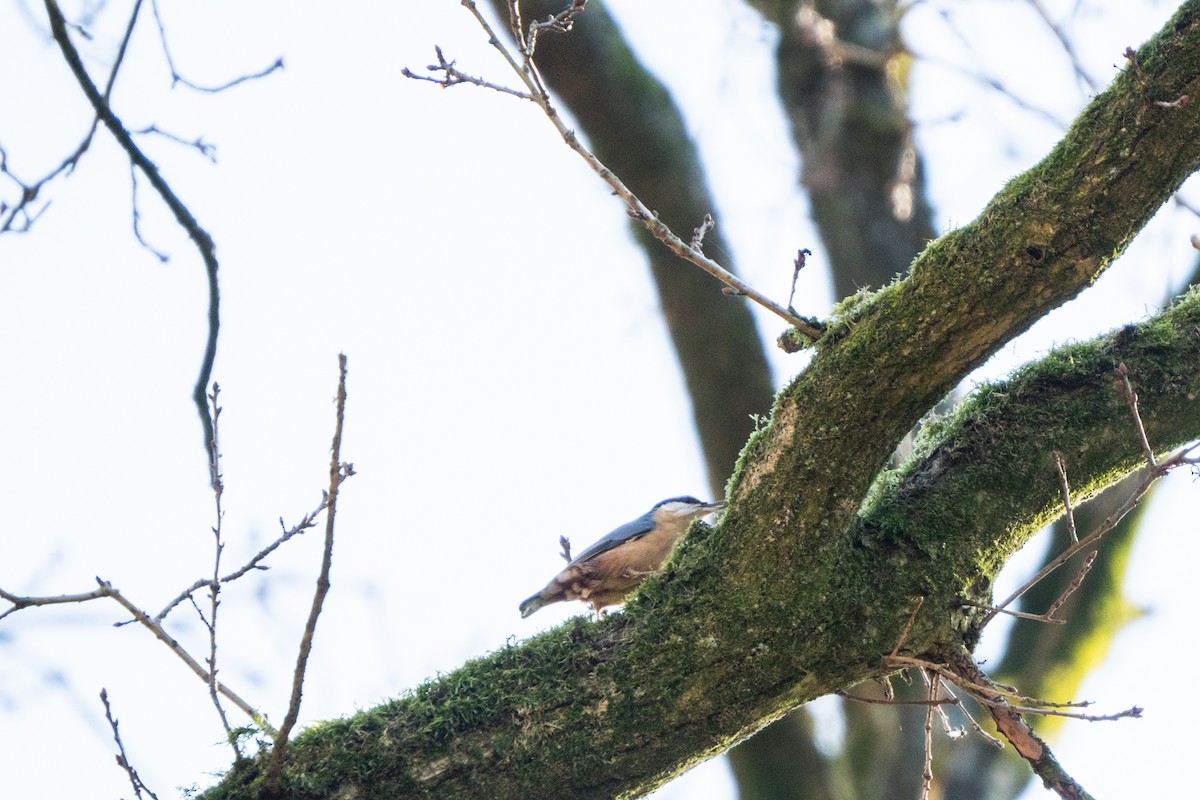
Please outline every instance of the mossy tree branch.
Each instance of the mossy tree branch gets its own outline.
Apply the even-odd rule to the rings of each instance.
[[[1049,441],[1070,463],[1080,497],[1132,467],[1139,451],[1124,406],[1106,387],[1088,394],[1077,368],[1103,386],[1113,359],[1124,360],[1137,378],[1148,431],[1159,449],[1200,434],[1195,398],[1200,392],[1200,303],[1195,295],[1152,322],[1051,358],[969,403],[892,491],[883,481],[859,518],[867,490],[902,435],[964,375],[1042,315],[1087,287],[1112,261],[1167,197],[1200,163],[1200,103],[1165,109],[1152,101],[1200,94],[1200,0],[1192,0],[1139,53],[1140,79],[1124,73],[1094,102],[1048,158],[1000,192],[977,221],[936,241],[918,259],[910,276],[849,309],[823,340],[810,367],[778,396],[770,424],[750,439],[730,488],[731,507],[719,528],[696,530],[666,571],[649,582],[624,612],[598,623],[580,620],[473,662],[404,698],[347,719],[315,726],[295,741],[282,781],[287,796],[467,796],[485,784],[491,797],[605,797],[640,794],[812,698],[879,674],[918,597],[925,599],[904,651],[934,659],[973,641],[977,616],[962,601],[987,599],[990,583],[1004,560],[1058,509],[1058,478],[1035,444]],[[254,796],[256,763],[232,773],[212,797]],[[926,485],[936,513],[919,529],[900,524]],[[1007,426],[987,415],[1021,411],[1025,398],[1045,400],[1048,411],[1017,413]],[[961,502],[951,503],[935,487],[958,482]],[[968,450],[957,437],[984,437]]]

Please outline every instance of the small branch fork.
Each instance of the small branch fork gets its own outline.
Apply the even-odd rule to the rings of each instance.
[[[1059,703],[1019,695],[1014,688],[993,682],[979,667],[969,652],[960,648],[943,661],[899,655],[921,605],[919,601],[892,652],[884,657],[882,665],[885,670],[917,669],[928,687],[927,699],[920,704],[927,706],[924,725],[925,737],[925,754],[920,799],[928,800],[932,785],[932,734],[934,713],[941,715],[943,731],[953,739],[966,734],[964,729],[951,726],[943,708],[947,705],[955,705],[962,711],[975,731],[997,747],[1003,747],[1003,743],[987,733],[964,708],[950,686],[954,686],[988,711],[999,732],[1030,765],[1048,788],[1067,800],[1084,800],[1091,797],[1058,763],[1047,746],[1034,732],[1022,715],[1031,714],[1066,717],[1090,721],[1108,721],[1141,717],[1142,709],[1135,706],[1115,714],[1093,715],[1071,710],[1089,707],[1089,702]],[[841,691],[842,696],[856,700],[867,700]],[[887,699],[867,702],[892,702]]]
[[[585,8],[587,0],[572,0],[568,8],[542,22],[534,21],[527,26],[522,23],[518,0],[508,0],[510,29],[517,42],[517,55],[512,54],[480,11],[474,0],[459,0],[486,33],[490,43],[500,54],[525,87],[525,91],[509,88],[463,73],[436,48],[438,63],[427,66],[430,76],[419,75],[405,68],[402,73],[409,78],[433,82],[445,87],[463,84],[472,84],[528,100],[538,106],[568,146],[577,153],[625,204],[629,217],[644,224],[651,234],[674,253],[726,284],[726,294],[745,296],[783,319],[811,340],[820,339],[825,329],[763,295],[703,253],[700,248],[701,232],[690,245],[679,237],[608,168],[580,142],[575,132],[566,126],[554,106],[533,58],[539,36],[544,33],[565,33],[571,29],[575,19]],[[699,230],[711,227],[706,221]]]
[[[220,456],[216,434],[221,408],[218,403],[219,388],[215,383],[208,397],[212,414],[211,427],[214,432],[212,473],[217,522],[212,529],[216,554],[211,577],[198,580],[175,597],[155,617],[149,615],[109,582],[97,577],[97,588],[89,592],[49,596],[21,596],[0,587],[0,598],[11,605],[0,613],[0,620],[26,608],[87,602],[102,598],[112,598],[133,617],[113,624],[118,628],[133,622],[143,626],[180,658],[208,687],[230,742],[238,758],[242,756],[237,743],[238,730],[230,727],[218,696],[222,696],[247,715],[259,729],[275,739],[277,748],[297,719],[299,706],[299,689],[321,606],[329,587],[334,514],[339,485],[355,473],[352,463],[339,461],[345,402],[346,357],[339,356],[340,371],[336,425],[329,488],[316,508],[238,569],[223,576],[219,572],[224,543],[221,535],[223,483],[219,463]],[[284,542],[315,526],[315,517],[326,508],[326,543],[317,593],[303,638],[296,671],[292,700],[285,722],[286,728],[277,731],[262,713],[218,679],[216,627],[220,588],[254,570],[268,569],[262,562]],[[206,657],[207,668],[165,629],[164,622],[171,611],[184,602],[190,603],[200,617],[209,635],[209,651]],[[207,617],[195,597],[195,593],[202,589],[210,590]]]
[[[57,166],[32,184],[17,176],[10,167],[7,152],[0,148],[0,174],[16,185],[20,195],[11,205],[0,200],[0,234],[27,232],[49,205],[50,201],[36,205],[40,194],[50,182],[73,171],[89,148],[99,126],[104,125],[130,160],[132,180],[133,229],[136,240],[161,262],[168,260],[167,255],[151,246],[141,231],[137,194],[139,172],[145,177],[196,246],[207,273],[209,297],[208,334],[199,374],[193,389],[193,400],[204,427],[205,447],[211,442],[212,432],[207,427],[207,388],[215,358],[219,321],[218,263],[213,240],[163,177],[160,170],[134,142],[134,135],[114,113],[108,101],[144,3],[140,0],[134,3],[112,67],[102,90],[94,84],[71,37],[72,29],[85,38],[90,38],[82,28],[67,22],[56,0],[44,0],[52,36],[93,110],[93,118],[81,143]],[[238,78],[218,87],[203,87],[182,79],[171,59],[156,0],[152,0],[162,46],[171,70],[173,83],[181,83],[199,91],[216,92],[269,74],[283,66],[281,58],[265,70]],[[198,139],[190,145],[211,159],[213,149]],[[179,139],[152,127],[148,131]]]
[[[1135,706],[1113,714],[1095,715],[1076,710],[1089,707],[1089,702],[1058,703],[1019,695],[1015,688],[992,682],[964,648],[953,652],[945,659],[937,661],[900,654],[925,599],[919,598],[892,651],[882,661],[885,670],[918,668],[929,688],[924,728],[926,747],[921,799],[926,800],[932,787],[931,754],[932,721],[935,711],[943,716],[943,727],[954,736],[945,719],[944,705],[961,705],[948,686],[952,684],[989,711],[998,730],[1049,788],[1064,798],[1079,799],[1091,797],[1059,764],[1045,743],[1033,731],[1023,714],[1065,717],[1095,722],[1141,717],[1142,709]],[[1065,459],[1056,451],[1053,455],[1072,543],[1031,579],[996,607],[967,603],[989,610],[982,623],[986,625],[998,612],[1047,623],[1063,623],[1054,616],[1072,593],[1080,587],[1098,554],[1094,548],[1087,555],[1075,578],[1043,614],[1031,614],[1007,610],[1007,606],[1082,550],[1091,547],[1139,503],[1154,482],[1181,465],[1200,465],[1200,458],[1192,455],[1200,447],[1197,443],[1160,462],[1149,442],[1139,409],[1138,396],[1132,384],[1127,366],[1122,362],[1114,372],[1116,390],[1128,406],[1146,465],[1146,476],[1125,503],[1085,537],[1078,536]],[[839,691],[844,698],[866,702],[894,702],[889,691],[885,700],[873,700]],[[971,719],[977,732],[984,731]]]
[[[1131,383],[1127,366],[1122,362],[1114,372],[1117,391],[1127,402],[1147,467],[1145,476],[1127,500],[1092,531],[1081,539],[1076,535],[1065,465],[1059,455],[1056,460],[1063,491],[1065,512],[1073,535],[1073,543],[1003,601],[989,610],[983,621],[984,625],[999,613],[1051,622],[1062,622],[1052,618],[1068,596],[1080,586],[1097,554],[1094,549],[1087,557],[1078,575],[1044,615],[1031,615],[1009,611],[1008,607],[1035,585],[1064,564],[1081,551],[1093,546],[1119,523],[1122,518],[1138,505],[1155,482],[1176,468],[1186,465],[1194,467],[1200,463],[1200,457],[1193,456],[1200,444],[1195,444],[1184,449],[1162,462],[1158,461],[1148,440],[1138,406],[1138,397]]]

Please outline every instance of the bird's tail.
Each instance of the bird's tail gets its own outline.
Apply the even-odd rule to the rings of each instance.
[[[519,607],[522,618],[526,618],[531,615],[550,602],[543,596],[543,592],[539,592],[523,601]]]

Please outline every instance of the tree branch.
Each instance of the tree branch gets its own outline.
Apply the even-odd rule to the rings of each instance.
[[[504,648],[385,706],[313,728],[294,740],[283,776],[311,789],[284,797],[328,796],[334,789],[454,797],[485,778],[495,797],[605,797],[662,783],[698,755],[722,748],[794,705],[885,672],[881,665],[910,619],[914,595],[927,595],[901,650],[918,653],[962,646],[962,634],[983,616],[962,601],[986,595],[1005,557],[1062,510],[1060,487],[1049,456],[1054,449],[1071,455],[1077,496],[1082,499],[1141,461],[1141,446],[1129,430],[1128,409],[1111,387],[1111,364],[1125,361],[1139,380],[1148,436],[1159,452],[1200,435],[1200,409],[1190,397],[1200,390],[1200,292],[1194,292],[1173,309],[1147,322],[1053,354],[1001,384],[985,387],[918,446],[921,453],[907,468],[880,481],[851,533],[782,580],[771,593],[719,600],[720,584],[735,581],[734,593],[746,593],[746,578],[716,576],[715,550],[731,535],[760,538],[779,529],[768,519],[732,534],[722,527],[690,539],[662,577],[650,581],[624,612],[597,623],[581,617],[519,646]],[[236,787],[256,773],[252,766],[231,776],[210,798],[252,796]],[[364,763],[390,763],[395,769],[366,770]],[[547,774],[562,779],[548,787]],[[838,571],[823,562],[837,558]]]
[[[106,95],[102,95],[90,78],[79,54],[70,38],[66,22],[55,0],[45,0],[52,34],[68,65],[99,119],[114,137],[133,165],[145,175],[178,222],[195,244],[206,269],[209,292],[208,335],[200,372],[193,391],[193,400],[198,410],[204,431],[205,448],[211,460],[211,431],[207,405],[207,389],[215,357],[219,323],[219,309],[218,264],[213,240],[163,178],[157,166],[141,151],[124,125],[110,108]]]
[[[492,797],[607,797],[653,789],[699,759],[726,748],[802,702],[879,674],[917,599],[926,598],[904,647],[916,655],[955,651],[980,614],[963,601],[988,599],[990,583],[1006,557],[1037,530],[1014,520],[1044,521],[1061,511],[1058,483],[1048,459],[1032,468],[1003,446],[1004,458],[944,473],[937,455],[956,453],[954,438],[939,438],[922,450],[931,456],[905,474],[944,475],[980,492],[984,477],[1024,500],[1006,515],[982,515],[978,502],[923,511],[942,524],[927,531],[876,525],[885,537],[858,528],[858,512],[872,480],[911,425],[968,372],[1051,309],[1089,287],[1182,181],[1200,165],[1200,103],[1165,110],[1152,100],[1200,91],[1200,0],[1191,0],[1138,55],[1139,79],[1123,73],[1085,112],[1048,158],[1002,190],[976,221],[927,247],[907,278],[847,308],[823,339],[809,368],[779,394],[770,423],[751,438],[730,486],[731,506],[719,528],[694,532],[664,572],[648,580],[623,613],[597,623],[579,619],[518,646],[505,648],[377,709],[315,727],[293,742],[282,788],[303,797],[335,794],[465,796],[485,781]],[[1054,394],[1055,412],[1020,416],[1012,440],[1034,428],[1069,460],[1079,498],[1138,463],[1140,449],[1129,432],[1128,411],[1107,382],[1102,395],[1065,392],[1062,378],[1102,362],[1104,377],[1122,359],[1139,378],[1148,435],[1158,451],[1200,434],[1194,395],[1200,391],[1200,299],[1194,294],[1166,315],[1051,358],[1010,380],[1006,412]],[[974,401],[952,429],[1006,440],[1003,427],[979,415],[992,406]],[[259,768],[248,764],[211,796],[228,797]],[[871,512],[900,506],[877,484]],[[1004,520],[1000,537],[980,522]],[[1072,439],[1093,444],[1080,455]]]

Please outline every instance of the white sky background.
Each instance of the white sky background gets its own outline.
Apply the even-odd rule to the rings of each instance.
[[[582,545],[673,493],[704,493],[705,479],[678,373],[641,255],[630,245],[625,212],[529,104],[464,86],[451,91],[402,79],[399,69],[429,64],[435,42],[465,70],[505,81],[502,66],[458,2],[433,3],[162,3],[174,59],[188,79],[213,85],[285,58],[285,71],[212,97],[171,87],[148,8],[116,85],[114,104],[123,121],[217,144],[218,165],[165,140],[141,142],[219,246],[223,321],[215,377],[222,384],[226,565],[237,566],[316,504],[327,479],[337,352],[349,354],[349,398],[343,455],[360,473],[342,487],[332,582],[308,675],[301,721],[352,714],[484,653],[583,611],[560,604],[522,622],[515,606],[557,570],[559,533]],[[0,238],[0,345],[5,371],[0,479],[10,495],[0,547],[0,586],[29,595],[88,591],[99,574],[151,611],[211,569],[213,505],[191,392],[202,353],[207,296],[200,260],[143,180],[140,191],[143,234],[172,260],[162,266],[132,238],[128,163],[103,131],[74,174],[44,190],[52,204],[29,235]],[[128,797],[97,695],[106,686],[132,760],[161,798],[227,767],[230,758],[204,686],[142,628],[110,626],[123,617],[113,603],[21,611],[0,624],[0,797]],[[646,61],[678,94],[710,167],[719,221],[749,282],[782,298],[796,247],[818,244],[795,187],[796,159],[771,94],[772,32],[732,0],[609,3]],[[1183,474],[1155,502],[1134,558],[1128,597],[1153,613],[1130,625],[1084,692],[1106,711],[1142,704],[1145,719],[1105,724],[1069,723],[1055,751],[1084,786],[1104,796],[1152,796],[1154,776],[1180,774],[1190,722],[1173,665],[1190,656],[1189,565],[1197,562],[1195,488]],[[951,69],[923,64],[914,73],[912,106],[940,226],[967,223],[1005,180],[1041,158],[1061,132]],[[914,51],[998,77],[1025,100],[1069,121],[1085,99],[1061,51],[1021,1],[918,4],[904,25]],[[76,147],[91,114],[45,30],[42,4],[25,0],[0,5],[0,139],[14,171],[32,181]],[[280,721],[319,559],[319,532],[274,555],[271,571],[227,588],[221,608],[221,678]],[[1196,218],[1168,206],[1102,281],[998,356],[977,378],[995,377],[1057,343],[1143,318],[1191,268]],[[1175,8],[1173,2],[1117,2],[1073,21],[1069,31],[1089,72],[1102,85]],[[729,798],[733,791],[724,760],[712,760],[660,792],[660,798]],[[116,4],[89,28],[88,67],[102,81],[123,27],[126,4]],[[828,312],[828,280],[810,268],[795,303],[804,314]],[[203,657],[202,628],[181,608],[173,631]],[[806,361],[770,351],[780,385]],[[759,315],[767,342],[782,325]]]

